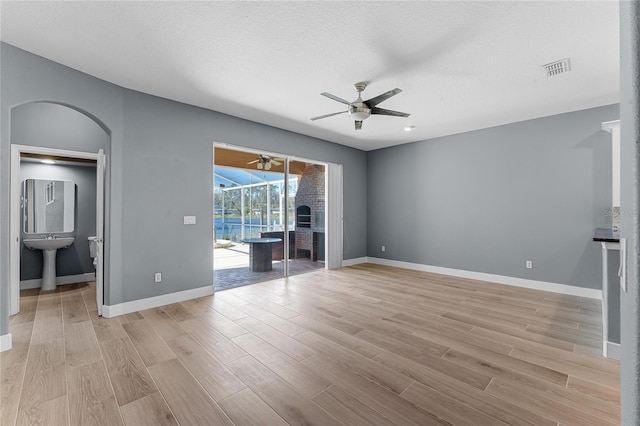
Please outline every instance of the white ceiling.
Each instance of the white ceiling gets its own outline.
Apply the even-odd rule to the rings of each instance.
[[[619,102],[619,22],[617,1],[538,1],[296,2],[139,2],[1,1],[0,6],[0,40],[118,85],[366,150],[389,146],[549,115]],[[342,110],[344,105],[319,95],[325,91],[351,101],[357,98],[352,83],[369,80],[364,100],[399,86],[404,91],[378,106],[410,113],[410,118],[373,116],[366,120],[358,132],[346,114],[311,122],[311,117]],[[572,72],[552,78],[545,77],[540,65],[567,57],[571,58]],[[405,125],[416,126],[412,132],[402,131]]]

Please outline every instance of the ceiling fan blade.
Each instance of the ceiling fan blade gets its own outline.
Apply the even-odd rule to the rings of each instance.
[[[283,164],[279,161],[273,159],[269,162],[271,162],[271,164],[274,164],[272,165],[279,166]]]
[[[246,163],[248,164],[252,164],[256,163],[260,161],[260,159],[255,159],[257,160],[254,160]]]
[[[311,118],[312,121],[329,117],[336,115],[342,114],[348,112],[346,111],[342,111],[340,112],[332,113],[319,116]]]
[[[355,123],[355,130],[361,130],[362,126],[362,121],[357,121],[353,122]]]
[[[342,103],[345,104],[349,105],[351,103],[335,95],[326,92],[322,92],[321,95]]]
[[[384,109],[376,107],[372,107],[374,108],[371,108],[371,114],[386,115],[390,116],[403,117],[409,117],[410,115],[411,114],[390,110]]]
[[[393,89],[387,92],[370,99],[365,101],[366,104],[371,108],[393,96],[397,94],[402,92],[402,90],[398,88]]]

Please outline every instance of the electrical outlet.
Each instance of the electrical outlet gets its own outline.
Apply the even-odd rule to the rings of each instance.
[[[386,248],[383,244],[381,247],[381,251],[384,252],[386,251]]]
[[[196,216],[184,216],[183,221],[185,225],[195,225],[196,223]]]
[[[526,268],[528,269],[532,269],[533,265],[532,266],[532,261],[528,260],[526,262]]]
[[[155,273],[155,278],[154,276],[155,283],[158,283],[162,281],[162,274],[160,273]]]

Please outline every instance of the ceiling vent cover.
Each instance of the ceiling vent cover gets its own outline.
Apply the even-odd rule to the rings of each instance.
[[[559,60],[542,66],[544,72],[547,77],[552,77],[560,74],[565,73],[570,71],[570,62],[569,58]]]

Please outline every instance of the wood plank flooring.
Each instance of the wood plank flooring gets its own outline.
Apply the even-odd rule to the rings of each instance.
[[[110,319],[97,317],[94,283],[59,287],[58,291],[41,294],[35,289],[22,292],[21,313],[9,319],[14,348],[0,355],[0,425],[46,424],[51,425],[387,425],[619,425],[619,362],[599,357],[602,339],[600,301],[388,267],[365,264],[333,271],[321,271],[218,292],[210,296]]]

